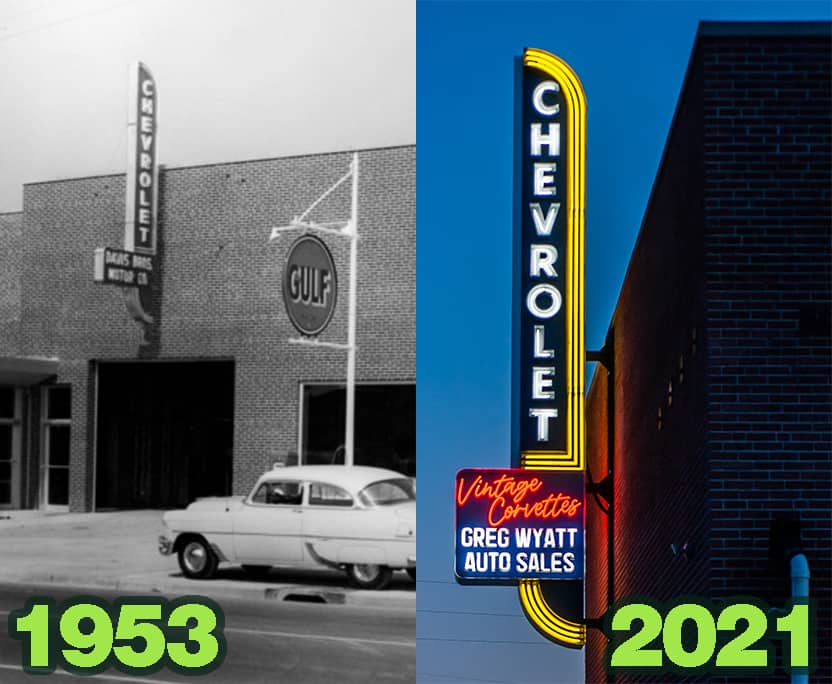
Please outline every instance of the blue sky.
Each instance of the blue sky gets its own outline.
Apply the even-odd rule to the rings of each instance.
[[[522,615],[515,588],[456,586],[453,577],[453,486],[455,470],[465,467],[509,467],[512,196],[513,60],[526,46],[546,49],[565,59],[581,77],[588,101],[586,248],[587,349],[598,349],[602,345],[657,170],[700,20],[797,20],[830,18],[830,3],[782,2],[443,2],[417,1],[417,431],[419,474],[418,682],[583,682],[583,653],[556,646],[542,639]]]

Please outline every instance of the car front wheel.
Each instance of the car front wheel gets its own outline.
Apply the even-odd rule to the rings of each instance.
[[[374,589],[378,590],[386,588],[390,583],[392,576],[392,570],[386,566],[371,564],[356,564],[347,566],[347,573],[352,584],[363,589]]]
[[[186,577],[196,579],[206,579],[213,576],[217,568],[218,560],[212,549],[202,538],[191,538],[182,544],[179,549],[178,558],[180,568]]]

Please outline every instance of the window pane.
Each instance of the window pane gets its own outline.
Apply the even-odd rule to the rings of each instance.
[[[259,503],[266,503],[267,495],[270,490],[270,486],[266,483],[263,483],[256,491],[252,498],[252,502]]]
[[[66,425],[52,425],[47,428],[49,431],[49,465],[55,465],[68,466],[70,454],[70,426]]]
[[[321,505],[352,506],[353,502],[351,497],[348,492],[336,486],[319,483],[312,483],[310,486],[310,492],[309,503],[312,505]]]
[[[359,493],[360,500],[367,505],[385,505],[402,502],[410,500],[416,500],[415,491],[413,483],[408,478],[398,478],[377,482],[369,485]]]
[[[302,502],[302,484],[295,482],[274,482],[270,483],[266,483],[269,489],[266,494],[266,503],[278,505],[300,505]]]
[[[0,504],[6,504],[10,503],[11,499],[11,483],[9,482],[0,481]]]
[[[14,418],[14,404],[15,392],[14,388],[4,387],[0,387],[0,418]]]
[[[49,480],[48,489],[48,504],[53,505],[68,505],[68,482],[69,468],[59,467],[57,468],[49,468],[48,476]]]
[[[48,419],[69,419],[71,416],[71,388],[68,386],[56,386],[48,388]]]
[[[0,461],[0,482],[9,482],[11,479],[11,461]]]
[[[12,445],[13,425],[4,424],[0,424],[0,461],[10,461],[12,457]]]

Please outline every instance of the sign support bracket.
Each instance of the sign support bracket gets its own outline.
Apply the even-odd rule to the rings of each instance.
[[[336,236],[350,238],[348,304],[348,327],[346,344],[320,341],[316,338],[290,338],[288,343],[319,347],[347,350],[346,387],[345,450],[345,466],[354,466],[355,380],[356,324],[357,314],[357,268],[358,212],[359,152],[354,152],[349,171],[319,197],[298,217],[293,218],[287,226],[273,227],[270,236],[270,241],[274,240],[287,231],[301,229],[308,231],[317,231]],[[320,223],[308,221],[307,217],[312,211],[316,207],[337,188],[350,178],[352,179],[351,196],[351,214],[349,220],[344,220]]]

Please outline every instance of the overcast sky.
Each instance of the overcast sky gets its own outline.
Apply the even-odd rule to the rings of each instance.
[[[22,209],[22,183],[121,172],[126,168],[127,67],[132,60],[145,61],[155,76],[159,93],[159,158],[162,165],[177,166],[415,143],[415,3],[411,0],[243,0],[236,2],[213,0],[0,0],[0,94],[3,104],[0,125],[0,213]]]

